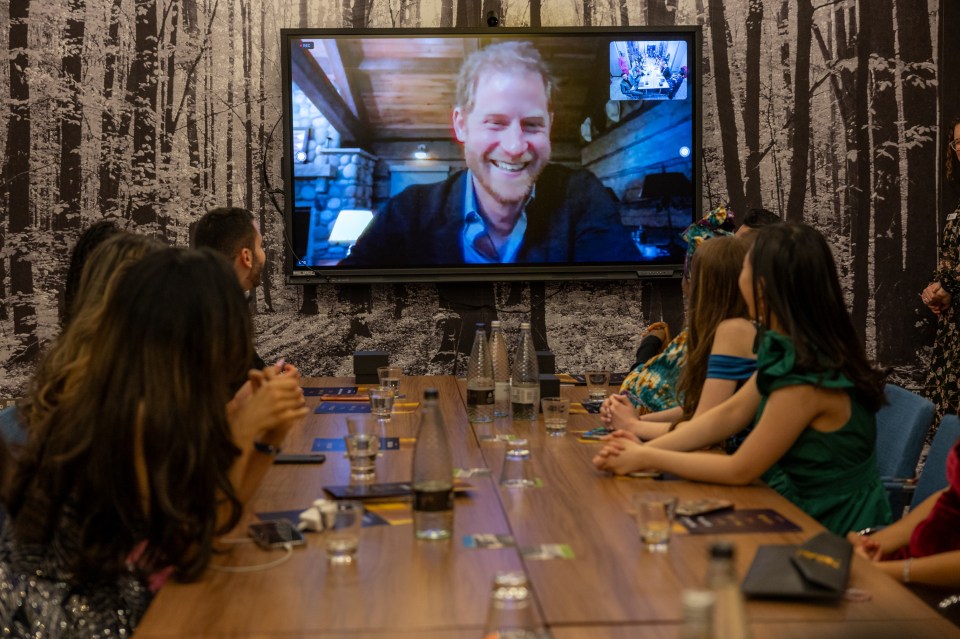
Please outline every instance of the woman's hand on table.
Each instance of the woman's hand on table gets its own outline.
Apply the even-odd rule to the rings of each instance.
[[[631,426],[638,421],[636,410],[626,394],[614,394],[605,399],[600,408],[600,419],[607,426],[618,429],[625,429],[632,430]]]
[[[849,532],[846,539],[853,545],[854,552],[864,558],[874,562],[879,561],[882,557],[883,553],[880,545],[868,535],[862,535],[856,532]]]
[[[643,447],[634,434],[623,431],[616,431],[604,438],[605,445],[593,459],[593,463],[598,469],[620,474],[624,474],[635,471],[643,467],[642,459]]]

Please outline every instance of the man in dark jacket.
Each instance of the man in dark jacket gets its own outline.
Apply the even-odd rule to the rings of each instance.
[[[395,196],[375,217],[341,264],[350,266],[495,264],[561,262],[575,263],[631,261],[639,257],[626,229],[619,220],[617,202],[592,173],[550,164],[552,115],[551,98],[554,82],[538,51],[527,42],[502,42],[487,47],[469,56],[462,65],[457,88],[457,104],[453,111],[453,127],[457,139],[463,146],[467,169],[437,184],[412,186]]]

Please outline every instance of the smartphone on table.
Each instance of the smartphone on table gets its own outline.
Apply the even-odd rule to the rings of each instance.
[[[273,520],[251,523],[248,528],[248,533],[259,546],[266,549],[282,548],[288,545],[293,546],[305,544],[303,533],[288,519]]]

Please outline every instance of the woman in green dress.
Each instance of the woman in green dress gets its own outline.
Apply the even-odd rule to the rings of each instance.
[[[875,412],[883,402],[884,375],[870,364],[846,310],[832,255],[821,233],[803,224],[782,224],[762,228],[744,262],[739,285],[752,317],[760,324],[757,353],[757,374],[729,400],[644,446],[625,433],[615,433],[593,461],[599,468],[620,473],[651,467],[693,480],[732,485],[748,484],[766,474],[777,478],[769,483],[837,535],[890,521],[889,507],[875,464],[876,431]],[[690,452],[721,441],[752,422],[754,428],[733,455]]]

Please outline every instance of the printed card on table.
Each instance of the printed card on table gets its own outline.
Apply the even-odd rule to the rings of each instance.
[[[463,544],[465,548],[472,549],[498,549],[508,547],[514,547],[516,543],[512,535],[505,534],[481,533],[466,535],[463,538]]]
[[[371,405],[367,402],[347,402],[323,401],[314,411],[314,413],[321,414],[367,414],[371,413]]]
[[[788,532],[801,531],[800,527],[773,509],[737,509],[690,517],[678,517],[677,519],[690,534],[728,534],[741,533]]]
[[[345,397],[357,395],[357,387],[351,386],[347,387],[305,387],[303,390],[305,396],[341,396]]]
[[[339,451],[346,452],[346,441],[342,438],[315,438],[311,448],[311,452],[335,452]],[[401,438],[393,437],[380,438],[380,451],[400,450],[401,445]]]
[[[477,438],[482,442],[509,442],[518,439],[518,435],[507,433],[500,433],[498,434],[493,434],[481,435]]]
[[[465,479],[475,477],[490,477],[492,474],[492,469],[488,468],[454,468],[454,478]]]
[[[518,549],[524,559],[533,560],[572,559],[576,556],[568,544],[538,544],[540,545],[524,546]]]

